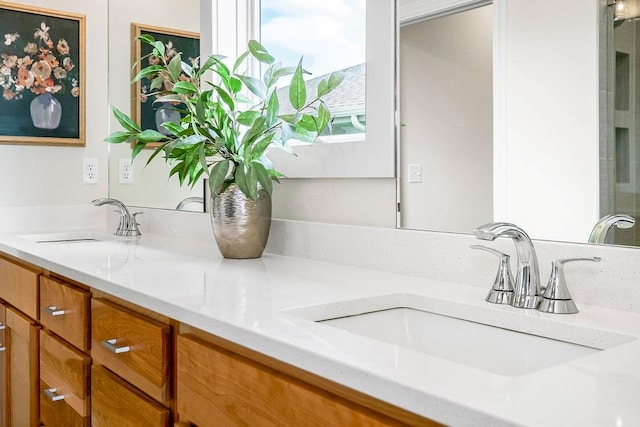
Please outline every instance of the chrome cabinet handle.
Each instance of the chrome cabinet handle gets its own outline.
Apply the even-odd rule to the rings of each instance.
[[[6,329],[6,325],[2,322],[0,322],[0,330],[4,330]]]
[[[49,388],[51,389],[46,389],[45,388],[44,393],[48,399],[49,398],[52,401],[59,401],[64,400],[64,395],[57,394],[57,389],[55,388]]]
[[[123,346],[119,347],[116,345],[117,341],[116,339],[109,339],[101,342],[103,347],[107,348],[111,352],[116,354],[125,353],[130,351],[130,347],[128,346]]]
[[[0,343],[0,352],[2,352],[6,351],[6,346],[3,345],[5,344]]]
[[[65,310],[61,309],[59,309],[55,306],[50,306],[46,308],[46,311],[49,315],[54,316],[60,316],[65,314]]]

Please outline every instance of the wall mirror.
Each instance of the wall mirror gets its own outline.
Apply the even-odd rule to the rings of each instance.
[[[637,216],[634,135],[634,105],[636,35],[635,22],[614,16],[614,7],[603,1],[584,2],[569,0],[561,4],[530,1],[512,2],[497,0],[490,5],[482,1],[432,1],[406,0],[400,3],[400,71],[401,123],[399,179],[400,227],[457,232],[468,232],[483,222],[504,220],[521,225],[533,238],[586,243],[598,219],[610,214]],[[637,228],[611,228],[606,243],[635,245]],[[570,24],[561,17],[572,15]]]
[[[635,206],[635,198],[630,190],[636,187],[635,158],[637,151],[630,142],[637,131],[629,124],[626,132],[612,119],[622,114],[606,107],[616,86],[614,63],[629,64],[629,73],[635,73],[634,61],[613,50],[613,31],[629,24],[614,24],[614,13],[605,0],[569,0],[553,3],[530,0],[515,2],[500,0],[489,2],[462,0],[398,0],[397,14],[400,24],[400,52],[408,46],[402,42],[412,35],[416,44],[420,37],[419,23],[429,16],[464,20],[457,12],[484,14],[484,21],[473,18],[474,28],[465,28],[465,33],[477,29],[476,23],[491,21],[492,31],[486,37],[474,39],[473,57],[483,52],[492,58],[491,64],[471,68],[476,85],[464,91],[461,86],[441,87],[438,95],[448,102],[459,96],[470,96],[472,90],[483,89],[493,106],[471,114],[486,121],[481,131],[461,121],[451,125],[457,138],[440,149],[446,148],[447,161],[430,156],[422,160],[400,145],[398,164],[399,198],[389,204],[401,203],[399,226],[440,231],[469,232],[476,226],[489,220],[505,220],[521,225],[533,238],[584,243],[598,218],[611,213],[634,213],[629,206]],[[152,170],[134,171],[136,183],[128,186],[117,183],[119,160],[129,157],[124,147],[113,147],[110,156],[110,194],[134,205],[174,209],[180,200],[191,197],[202,197],[202,188],[189,191],[168,187],[166,170],[160,170],[154,178]],[[122,15],[133,16],[130,6],[121,0],[110,0],[110,59],[121,75],[110,75],[111,104],[128,105],[129,98],[117,102],[117,96],[128,96],[128,90],[115,89],[115,85],[128,88],[128,77],[124,64],[128,64],[129,23],[118,24]],[[367,50],[385,41],[371,38],[385,34],[388,51],[379,52],[378,61],[393,63],[393,24],[388,24],[388,32],[370,30],[387,25],[367,26]],[[437,198],[424,189],[430,186],[443,197],[448,196],[444,186],[428,174],[445,173],[449,196],[466,180],[474,183],[457,205]],[[193,15],[185,18],[183,27],[190,31],[200,32],[199,0],[189,0]],[[471,61],[444,49],[445,42],[433,46],[442,66],[453,60]],[[419,138],[418,125],[425,126],[428,120],[415,124],[405,111],[401,131]],[[628,234],[640,228],[611,231],[608,242],[634,244]],[[372,103],[367,105],[367,124],[382,122],[394,125],[393,113],[382,115],[373,121],[368,111],[377,111]],[[487,146],[476,152],[463,145],[473,139],[482,141]],[[145,23],[154,7],[141,5],[142,16],[133,20]],[[179,18],[174,17],[168,22],[159,17],[155,25],[176,27]],[[407,183],[413,170],[421,177],[423,183]],[[394,3],[367,1],[367,14],[371,3],[393,8]],[[410,84],[400,81],[406,87],[415,88],[422,84],[410,77]],[[226,34],[235,47],[240,32]],[[631,95],[635,90],[635,79],[627,80]],[[344,156],[334,156],[334,162],[344,162]],[[171,203],[158,201],[172,194]],[[410,71],[400,64],[399,75]],[[425,130],[422,140],[434,138]],[[410,214],[411,204],[422,207]],[[423,165],[421,171],[408,165]],[[306,166],[295,159],[292,165]],[[455,111],[458,117],[469,111]],[[218,39],[225,34],[217,28]],[[386,17],[395,15],[386,8]],[[392,141],[395,136],[387,134],[386,139]],[[463,168],[454,162],[463,160]]]

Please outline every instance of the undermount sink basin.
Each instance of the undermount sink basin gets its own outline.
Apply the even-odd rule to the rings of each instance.
[[[635,337],[565,322],[559,322],[537,312],[511,311],[493,307],[471,306],[446,300],[440,300],[420,295],[402,294],[392,294],[335,303],[307,306],[290,309],[284,312],[314,322],[453,362],[504,376],[520,376],[577,359],[635,340]]]
[[[94,233],[88,232],[66,232],[62,233],[33,234],[17,236],[19,237],[36,243],[72,243],[95,242],[101,241]]]
[[[597,352],[599,349],[522,333],[500,328],[408,308],[397,308],[341,318],[320,321],[324,324],[448,360],[506,376],[519,376]]]

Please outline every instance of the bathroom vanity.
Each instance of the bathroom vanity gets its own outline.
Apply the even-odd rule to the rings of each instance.
[[[328,262],[323,251],[329,240],[318,239],[313,260],[285,255],[299,243],[300,236],[311,237],[319,230],[328,238],[335,232],[345,236],[332,242],[337,257],[362,233],[387,241],[389,248],[421,239],[424,250],[435,244],[444,255],[453,248],[428,233],[283,222],[275,222],[270,250],[262,259],[238,261],[221,258],[212,242],[177,238],[146,231],[138,238],[117,237],[103,230],[10,232],[0,235],[2,275],[0,290],[7,329],[3,331],[6,348],[0,360],[8,370],[10,416],[26,425],[107,425],[132,423],[143,425],[204,425],[247,422],[257,425],[398,425],[599,425],[632,424],[640,420],[637,400],[640,395],[640,315],[635,312],[584,304],[583,286],[572,286],[580,312],[572,315],[554,315],[484,302],[495,264],[471,249],[456,260],[460,269],[476,276],[475,285],[432,278],[404,275]],[[400,319],[371,320],[362,313],[391,313],[409,308],[413,315]],[[572,268],[567,278],[602,274],[602,265]],[[579,249],[591,255],[617,249],[582,245]],[[11,387],[18,387],[26,395],[17,401]],[[441,258],[427,256],[425,264],[437,264]],[[545,259],[550,250],[535,241]],[[382,251],[362,250],[373,259]],[[532,402],[544,410],[528,411]],[[459,236],[467,244],[474,241],[468,236]],[[28,388],[14,382],[20,377]],[[356,325],[337,324],[354,320]]]

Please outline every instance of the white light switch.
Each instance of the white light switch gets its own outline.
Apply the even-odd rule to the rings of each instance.
[[[409,164],[408,167],[408,182],[411,183],[421,183],[422,181],[422,165],[420,164]]]

